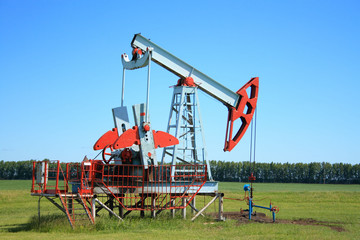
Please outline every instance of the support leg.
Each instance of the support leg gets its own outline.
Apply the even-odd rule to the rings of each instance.
[[[142,194],[141,202],[141,206],[144,206],[145,204],[145,199],[148,197],[143,195]],[[140,217],[143,218],[145,217],[145,213],[144,210],[141,210],[140,213]]]
[[[182,215],[183,219],[186,219],[186,206],[185,208],[187,200],[185,196],[182,198],[182,204],[183,208],[182,211]]]
[[[38,205],[38,223],[40,226],[40,201],[42,197],[43,196],[39,196]]]
[[[151,214],[152,218],[155,218],[156,216],[155,206],[156,202],[156,197],[157,196],[153,195],[151,197],[151,209],[152,207]]]
[[[95,222],[96,212],[96,208],[95,204],[96,200],[95,202],[96,197],[93,197],[91,200],[91,207],[92,205],[91,209],[91,213],[94,220]]]
[[[124,218],[124,209],[120,203],[119,205],[119,216],[122,218]],[[123,198],[120,198],[120,201],[123,205],[124,200],[123,202]]]
[[[223,199],[224,193],[220,193],[218,194],[219,196],[219,211],[218,220],[221,221],[225,221],[225,218],[223,216]]]
[[[195,208],[196,210],[196,196],[192,199],[191,204],[192,208],[191,209],[191,213],[194,214],[196,213]]]
[[[170,210],[172,218],[175,218],[175,209],[171,208],[173,209]],[[172,199],[171,202],[171,207],[174,207],[175,203],[173,202],[176,200]]]
[[[111,197],[110,195],[109,208],[112,212],[114,208],[114,197],[112,196]],[[113,216],[109,211],[109,216],[112,217]]]

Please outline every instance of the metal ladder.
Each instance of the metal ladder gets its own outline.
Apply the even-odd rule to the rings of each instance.
[[[59,194],[60,201],[63,207],[65,213],[71,226],[74,230],[75,226],[77,226],[90,224],[94,224],[95,223],[93,218],[91,214],[91,211],[87,205],[85,197],[81,196],[78,192],[78,194]]]

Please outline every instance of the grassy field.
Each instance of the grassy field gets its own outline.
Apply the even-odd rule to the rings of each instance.
[[[137,212],[131,215],[121,222],[109,217],[105,213],[98,218],[96,225],[92,226],[79,227],[74,230],[70,228],[66,218],[58,209],[45,199],[41,200],[41,223],[38,225],[37,210],[38,198],[30,196],[30,181],[2,180],[0,184],[0,239],[96,239],[100,238],[113,239],[360,239],[360,185],[331,185],[309,184],[266,184],[256,183],[254,187],[256,204],[265,206],[269,205],[270,200],[281,209],[276,218],[280,221],[276,223],[262,223],[252,222],[240,224],[237,220],[228,220],[224,222],[218,222],[209,217],[200,217],[193,222],[189,221],[191,214],[189,209],[187,220],[181,220],[180,211],[175,219],[171,219],[167,212],[163,212],[157,219],[151,219],[148,212],[145,218],[140,219]],[[242,198],[244,194],[243,183],[220,183],[219,189],[229,198]],[[224,212],[238,211],[248,208],[244,202],[224,199]],[[292,220],[298,219],[313,219],[313,225],[291,224]],[[197,207],[201,208],[207,200],[200,196],[197,200]],[[207,213],[217,211],[217,203],[207,209]],[[334,230],[331,226],[339,227],[342,231]],[[256,209],[256,211],[263,212],[269,216],[269,212]]]

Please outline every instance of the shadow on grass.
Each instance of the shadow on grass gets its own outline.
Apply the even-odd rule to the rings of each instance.
[[[3,230],[7,231],[8,232],[13,232],[28,231],[30,230],[28,224],[29,223],[24,223],[26,224],[10,224],[0,225],[0,229]]]
[[[44,232],[48,232],[54,229],[63,228],[65,227],[65,229],[70,228],[69,224],[65,216],[55,214],[57,215],[53,215],[41,216],[40,219],[36,216],[31,217],[27,223],[21,224],[12,224],[0,225],[0,229],[4,231],[11,232],[31,231]]]
[[[174,230],[181,229],[189,229],[195,224],[189,220],[185,221],[179,214],[174,219],[168,214],[163,214],[154,219],[149,216],[142,217],[134,215],[128,216],[122,221],[116,218],[105,215],[101,215],[97,217],[95,225],[89,224],[82,224],[76,223],[74,229],[72,229],[65,215],[59,214],[55,214],[51,215],[42,215],[39,220],[38,216],[31,217],[27,223],[21,224],[16,224],[0,225],[0,231],[5,231],[14,233],[19,232],[84,232],[95,231],[110,232],[127,231],[134,232],[132,231],[141,232],[147,231],[150,229]],[[212,217],[207,217],[202,221],[213,221]]]

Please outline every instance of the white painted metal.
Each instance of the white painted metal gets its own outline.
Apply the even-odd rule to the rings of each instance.
[[[125,69],[123,66],[123,72],[122,83],[122,87],[121,102],[121,107],[123,107],[124,100],[124,96],[125,82]]]
[[[93,197],[92,199],[91,197],[91,213],[94,220],[95,222],[96,214],[96,206],[95,201],[96,203],[95,199],[97,199]]]
[[[171,159],[171,165],[175,166],[178,161],[188,164],[206,164],[207,166],[208,179],[213,181],[209,162],[207,158],[204,132],[202,128],[202,123],[196,87],[179,86],[175,87],[171,104],[167,132],[179,139],[179,144],[174,146],[164,148],[162,156],[161,164],[167,162],[164,158]],[[172,167],[171,171],[171,175],[174,176],[175,167]]]
[[[207,151],[205,137],[204,132],[202,126],[203,126],[202,121],[201,115],[200,112],[200,103],[199,101],[197,91],[195,95],[195,100],[198,114],[199,124],[199,125],[201,129],[201,134],[203,147],[202,148],[203,163],[206,163],[207,167],[208,176],[209,180],[213,181],[210,165],[210,164],[209,160],[207,156]]]
[[[186,198],[182,198],[182,205],[184,208],[182,210],[182,218],[185,219],[186,219],[186,207],[187,199]]]
[[[140,156],[142,161],[142,165],[144,165],[145,169],[147,169],[149,164],[150,165],[157,165],[156,154],[156,152],[154,148],[154,140],[152,131],[149,123],[145,121],[146,116],[144,115],[146,107],[145,104],[135,104],[137,105],[133,105],[133,110],[135,123],[138,128],[139,135],[140,141]],[[150,128],[149,132],[142,129],[144,128],[144,124],[148,124]]]
[[[113,108],[112,110],[114,122],[115,126],[118,130],[119,135],[123,133],[125,131],[130,128],[129,118],[128,116],[127,107],[122,106],[122,107]]]
[[[48,180],[48,163],[47,165],[45,161],[41,161],[43,162],[37,162],[36,165],[36,184],[46,184]],[[45,168],[46,166],[46,170]]]
[[[152,52],[151,54],[152,49],[149,49],[148,54],[148,59],[149,57],[148,64],[148,69],[147,84],[147,88],[146,105],[146,122],[149,123],[149,99],[150,95],[149,97],[150,91],[150,78],[151,62],[151,58]]]
[[[145,52],[144,56],[138,59],[130,60],[129,59],[127,54],[123,54],[122,57],[122,63],[124,68],[130,70],[132,70],[144,67],[148,65],[149,59],[149,52]]]
[[[99,200],[100,199],[95,198],[95,201],[98,203],[106,210],[111,214],[118,218],[119,220],[123,221],[123,219],[114,212],[107,206]]]
[[[182,186],[174,187],[174,185],[168,184],[163,185],[159,188],[154,188],[154,186],[145,186],[142,188],[138,188],[134,189],[133,194],[147,194],[154,193],[154,189],[156,189],[156,193],[160,194],[161,193],[165,193],[182,194],[185,192],[189,194],[193,194],[197,192],[200,194],[209,195],[207,194],[212,194],[216,192],[218,192],[218,182],[214,181],[207,181],[200,190],[196,187],[191,187],[189,188],[185,186]],[[93,189],[94,194],[104,194],[102,193],[110,194],[109,188],[113,194],[121,194],[125,193],[121,189],[113,187],[106,188],[104,187],[94,187],[94,191]],[[39,196],[39,194],[32,194],[32,196]],[[200,183],[194,183],[197,184],[202,184]],[[45,197],[45,194],[41,194],[44,195]]]
[[[225,218],[223,216],[223,195],[222,193],[218,193],[219,199],[219,208],[218,217],[218,221],[225,221]]]
[[[148,53],[148,48],[151,47],[152,49],[152,60],[163,67],[181,78],[185,78],[191,76],[198,85],[200,89],[221,102],[225,105],[235,107],[237,104],[239,99],[239,95],[217,82],[213,79],[198,70],[165,50],[149,40],[139,34],[136,34],[132,42],[132,46],[142,49],[145,53],[141,59],[143,59],[140,64],[140,59],[135,61],[134,63],[130,62],[126,62],[125,55],[127,58],[127,55],[123,54],[123,64],[126,63],[129,67],[125,68],[130,69],[130,64],[133,69],[138,68],[146,66],[146,60],[144,59]]]
[[[206,210],[219,196],[217,193],[216,196],[205,206],[190,220],[193,221],[198,217],[198,216],[202,214],[202,212]]]

